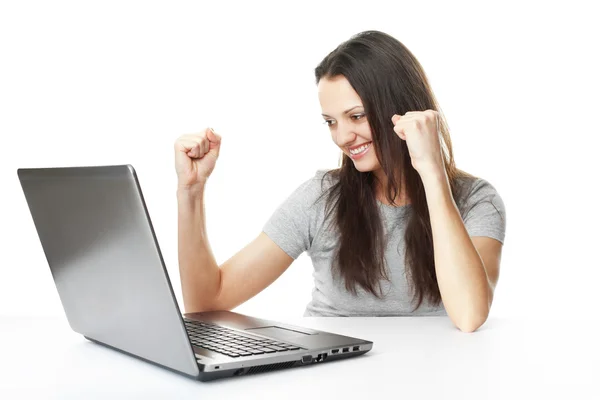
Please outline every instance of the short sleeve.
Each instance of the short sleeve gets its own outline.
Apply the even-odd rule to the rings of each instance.
[[[504,203],[501,197],[493,185],[483,179],[479,178],[475,180],[466,200],[465,207],[467,211],[463,219],[466,228],[470,236],[484,236],[493,238],[504,244],[506,225],[506,212]]]
[[[301,254],[309,249],[312,241],[311,228],[312,215],[314,215],[313,204],[320,193],[322,171],[318,171],[315,175],[298,186],[276,209],[263,227],[263,232],[268,236],[283,250],[291,257],[296,260]]]

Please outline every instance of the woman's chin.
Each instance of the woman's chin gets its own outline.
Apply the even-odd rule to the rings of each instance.
[[[359,161],[355,161],[354,163],[355,169],[361,172],[366,172],[373,171],[375,168],[375,166],[370,163],[363,162]]]
[[[355,169],[359,171],[360,172],[367,172],[372,171],[378,168],[379,168],[379,163],[376,161],[372,160],[369,156],[369,154],[365,154],[365,157],[362,157],[358,159],[355,159],[349,156],[348,157],[353,162]]]

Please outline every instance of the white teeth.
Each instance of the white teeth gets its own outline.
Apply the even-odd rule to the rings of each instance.
[[[369,147],[370,143],[369,144],[362,146],[359,148],[354,150],[350,150],[350,153],[354,155],[358,154],[364,151],[365,150]]]

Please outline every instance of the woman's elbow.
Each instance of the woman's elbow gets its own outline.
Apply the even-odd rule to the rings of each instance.
[[[466,333],[470,333],[474,332],[480,328],[486,321],[490,312],[480,312],[478,313],[472,312],[464,314],[459,320],[454,322],[457,328],[462,332]]]

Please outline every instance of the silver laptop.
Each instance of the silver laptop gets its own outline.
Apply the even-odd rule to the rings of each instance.
[[[19,168],[17,173],[67,319],[72,329],[91,341],[201,381],[326,362],[361,355],[371,350],[373,342],[317,330],[260,319],[228,311],[181,314],[159,247],[136,173],[131,165],[93,166],[42,168]]]

